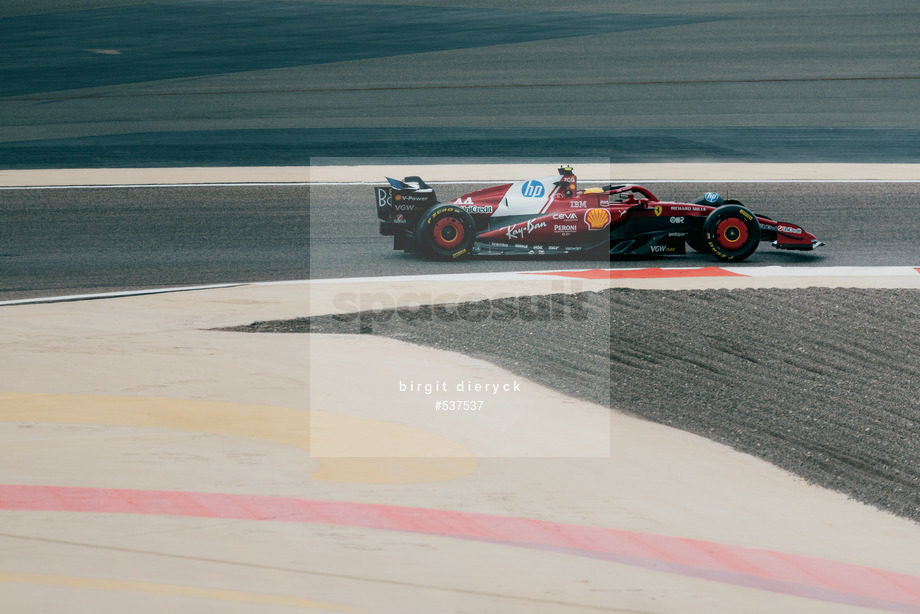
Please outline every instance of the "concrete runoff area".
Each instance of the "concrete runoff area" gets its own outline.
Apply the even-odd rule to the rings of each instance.
[[[47,186],[146,185],[268,183],[382,183],[387,175],[397,178],[418,174],[434,182],[484,181],[495,182],[542,176],[553,171],[552,164],[488,164],[472,159],[460,164],[427,159],[411,164],[404,162],[342,165],[339,159],[315,159],[312,166],[238,167],[214,167],[165,169],[151,168],[112,168],[0,170],[0,187]],[[920,165],[911,163],[898,164],[844,163],[789,164],[777,163],[599,163],[578,163],[576,167],[580,181],[663,181],[723,181],[740,177],[753,181],[917,181],[920,176]]]
[[[2,398],[3,469],[0,591],[16,611],[46,611],[77,600],[83,608],[157,611],[168,606],[188,611],[435,611],[709,611],[718,606],[741,612],[912,611],[920,606],[919,526],[803,480],[760,460],[693,434],[634,418],[600,404],[560,394],[545,382],[479,359],[371,335],[248,334],[214,330],[260,322],[287,321],[315,313],[335,313],[334,297],[343,285],[260,285],[104,300],[4,307]],[[482,437],[469,410],[414,416],[399,405],[398,382],[435,367],[452,380],[518,382],[530,427],[523,443],[513,420],[491,420],[491,439]],[[398,440],[400,451],[374,450],[378,456],[311,455],[323,436],[358,449]],[[577,446],[598,440],[591,418],[601,413],[609,428],[602,453],[558,458],[559,445]],[[598,282],[561,288],[558,280],[542,279],[544,293],[596,290]],[[575,425],[559,416],[583,415],[589,422]],[[501,457],[517,445],[531,456]]]

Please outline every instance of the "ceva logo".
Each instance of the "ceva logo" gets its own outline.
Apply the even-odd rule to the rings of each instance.
[[[529,180],[523,184],[521,192],[522,191],[523,196],[528,197],[541,197],[545,194],[545,189],[542,183],[536,180]]]

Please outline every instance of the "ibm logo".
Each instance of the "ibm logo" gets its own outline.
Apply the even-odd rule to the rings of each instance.
[[[522,194],[526,197],[542,197],[545,192],[544,186],[538,180],[531,180],[524,183],[522,187]]]

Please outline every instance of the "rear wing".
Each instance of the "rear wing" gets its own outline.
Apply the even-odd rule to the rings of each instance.
[[[417,219],[427,209],[438,202],[434,190],[418,177],[408,177],[403,181],[387,178],[389,186],[374,187],[377,210],[377,216],[381,221],[396,222],[407,219]]]
[[[380,233],[387,236],[405,235],[405,231],[413,229],[417,221],[427,209],[438,202],[437,197],[433,189],[418,177],[407,177],[402,181],[387,177],[388,185],[375,187],[375,195],[377,216],[380,221]]]

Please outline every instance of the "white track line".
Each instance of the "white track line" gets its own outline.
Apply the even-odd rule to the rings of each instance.
[[[895,277],[916,278],[920,273],[920,267],[900,266],[878,266],[798,267],[766,266],[762,267],[655,267],[566,269],[539,271],[502,272],[461,274],[446,274],[343,278],[262,282],[247,282],[194,286],[188,286],[77,295],[69,295],[20,299],[0,302],[0,307],[5,306],[118,298],[168,293],[197,291],[247,286],[353,284],[382,284],[416,282],[434,282],[443,283],[468,282],[520,281],[559,274],[559,279],[576,279],[575,274],[594,271],[609,271],[613,273],[610,279],[611,283],[624,279],[633,278],[637,272],[649,271],[651,279],[655,272],[662,271],[677,273],[686,272],[688,277],[699,279],[698,271],[718,269],[732,273],[736,277],[766,278],[799,277],[860,278]],[[672,279],[680,279],[686,276],[676,275]],[[714,274],[713,278],[725,279]]]
[[[312,282],[308,280],[283,280],[279,281],[259,282],[243,282],[194,286],[169,287],[137,290],[118,291],[77,295],[66,295],[47,297],[38,297],[5,301],[0,301],[0,307],[5,306],[43,303],[64,302],[128,297],[183,292],[230,288],[246,286],[306,285]]]
[[[98,293],[75,295],[67,295],[47,297],[39,297],[24,299],[19,299],[0,302],[0,306],[6,306],[45,303],[66,302],[127,297],[202,290],[228,288],[255,284],[241,283],[222,284],[199,286],[177,287]]]
[[[867,277],[890,276],[894,277],[907,276],[913,277],[920,275],[920,271],[917,267],[903,266],[849,266],[827,267],[786,267],[775,265],[776,266],[731,268],[721,267],[736,273],[741,273],[746,276],[755,277],[809,277],[813,276],[830,277]]]
[[[787,267],[776,265],[759,267],[721,267],[717,266],[677,267],[596,268],[483,273],[416,275],[401,276],[317,279],[300,282],[313,285],[334,284],[427,282],[518,281],[557,274],[562,279],[569,275],[594,271],[612,271],[611,281],[622,279],[617,274],[627,278],[632,277],[639,272],[648,271],[651,275],[658,271],[663,271],[676,273],[687,272],[686,277],[698,278],[697,271],[718,269],[729,272],[736,276],[761,278],[778,277],[831,277],[835,278],[854,277],[917,277],[920,273],[920,267],[900,266],[864,266],[814,267]],[[681,274],[674,277],[681,278]]]

